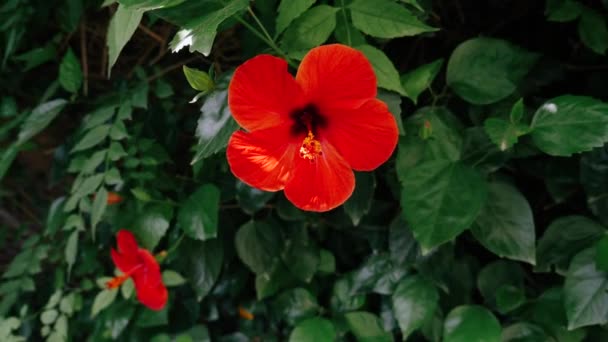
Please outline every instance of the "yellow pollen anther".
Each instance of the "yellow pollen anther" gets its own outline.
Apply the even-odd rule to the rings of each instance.
[[[318,155],[322,155],[322,151],[321,144],[318,140],[316,140],[313,133],[309,130],[307,137],[303,141],[300,149],[299,154],[301,158],[309,160],[310,162],[314,162]]]

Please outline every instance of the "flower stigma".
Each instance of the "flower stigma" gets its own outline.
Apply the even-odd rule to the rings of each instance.
[[[322,151],[321,144],[315,137],[311,130],[309,130],[307,135],[304,139],[300,148],[299,153],[300,157],[304,159],[311,161],[309,162],[314,162],[316,158],[320,155],[322,155]]]

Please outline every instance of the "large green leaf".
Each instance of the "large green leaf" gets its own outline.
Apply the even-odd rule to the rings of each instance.
[[[277,35],[283,32],[292,22],[292,21],[298,17],[312,6],[315,2],[315,0],[282,0],[278,8],[278,15],[276,19],[276,33]]]
[[[446,316],[444,324],[444,342],[469,342],[473,341],[482,342],[501,342],[501,328],[500,324],[496,318],[491,312],[484,308],[479,306],[460,306],[455,308]]]
[[[280,254],[282,247],[281,235],[278,229],[265,223],[251,221],[242,226],[235,235],[235,244],[237,253],[242,262],[246,264],[254,273],[260,274],[267,273],[275,264],[280,262]]]
[[[482,209],[486,196],[486,183],[478,172],[462,163],[440,160],[421,163],[408,171],[402,181],[403,187],[401,201],[404,215],[422,249],[428,251],[434,247],[451,240],[470,227]]]
[[[373,1],[363,0],[354,0],[348,7],[351,11],[352,20],[354,26],[363,32],[372,36],[380,38],[392,38],[417,35],[421,33],[436,31],[437,29],[429,26],[419,20],[411,11],[393,1],[387,0],[377,0]]]
[[[461,97],[472,104],[490,104],[505,98],[515,91],[519,83],[538,59],[538,55],[527,51],[503,40],[487,38],[474,38],[461,43],[453,52],[449,60],[447,68],[447,84]]]
[[[362,45],[357,47],[360,51],[364,53],[371,63],[377,78],[378,87],[397,92],[398,93],[404,96],[408,96],[402,86],[400,81],[398,72],[393,64],[383,51],[372,46],[368,45]]]
[[[134,33],[142,19],[144,11],[139,9],[135,9],[127,8],[123,5],[119,5],[110,22],[107,35],[108,56],[108,77],[110,76],[111,70],[117,60],[120,53],[126,44],[130,39]]]
[[[335,28],[336,24],[336,16],[337,8],[326,5],[318,5],[308,10],[295,19],[285,32],[280,45],[288,52],[298,52],[306,50],[324,43],[329,37]]]
[[[608,28],[605,16],[595,11],[587,8],[582,12],[578,27],[579,36],[584,44],[593,51],[603,56],[608,48]]]
[[[348,312],[344,317],[348,326],[353,334],[359,342],[378,342],[393,341],[392,335],[384,330],[381,320],[375,315],[371,313],[362,311]]]
[[[186,238],[179,247],[179,264],[180,273],[186,277],[195,292],[199,302],[207,295],[214,285],[218,278],[221,271],[224,258],[224,249],[221,241],[214,239],[203,241]]]
[[[352,195],[344,204],[344,209],[350,218],[354,226],[358,225],[363,217],[369,212],[373,198],[374,191],[376,187],[376,182],[374,174],[370,172],[357,172],[355,175],[356,187]]]
[[[539,240],[537,250],[537,266],[535,270],[548,273],[554,264],[558,273],[564,273],[570,263],[570,259],[578,252],[588,247],[606,232],[606,229],[594,221],[586,217],[580,216],[565,216],[557,219],[550,224],[543,235]]]
[[[433,284],[419,276],[410,276],[401,281],[392,295],[392,304],[394,313],[402,333],[404,341],[413,331],[418,329],[431,319],[437,307],[439,298],[439,294]]]
[[[597,324],[604,324],[608,323],[608,274],[597,269],[595,261],[595,248],[589,248],[579,253],[573,258],[567,273],[564,288],[564,293],[565,297],[564,304],[568,321],[568,329],[571,330],[579,327]]]
[[[604,224],[608,224],[608,177],[605,176],[608,174],[608,144],[603,147],[597,148],[590,152],[583,155],[580,161],[580,181],[584,187],[587,198],[587,202],[588,206],[591,210]]]
[[[220,195],[219,189],[215,186],[211,184],[207,184],[202,186],[183,202],[180,207],[178,215],[178,221],[181,227],[187,235],[194,239],[203,240],[214,238],[217,236]]]
[[[190,52],[199,52],[206,56],[210,54],[211,48],[215,39],[219,25],[227,19],[236,14],[248,8],[249,0],[231,0],[226,2],[215,2],[217,5],[214,9],[206,12],[196,12],[204,14],[196,18],[183,29],[177,32],[170,45],[173,52],[177,52],[186,46],[190,46]]]
[[[160,206],[152,206],[145,208],[143,213],[136,219],[133,230],[134,234],[135,234],[140,245],[149,250],[153,250],[159,242],[165,235],[169,227],[173,212],[171,207]]]
[[[326,319],[318,317],[310,318],[299,323],[291,333],[289,338],[289,342],[308,342],[312,341],[319,342],[333,342],[336,338],[336,331],[332,322]]]
[[[408,97],[416,104],[419,95],[425,90],[429,88],[443,65],[445,59],[441,58],[430,63],[422,65],[411,71],[401,76],[401,82]]]
[[[491,251],[500,256],[535,264],[535,229],[532,211],[525,197],[514,186],[501,182],[489,183],[486,203],[472,228],[472,232],[478,241]]]
[[[603,145],[608,139],[608,104],[590,97],[565,95],[547,101],[536,112],[531,126],[532,130],[531,134],[535,144],[545,153],[555,156],[569,156],[575,153],[584,152]]]

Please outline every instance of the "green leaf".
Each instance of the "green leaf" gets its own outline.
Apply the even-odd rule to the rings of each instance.
[[[143,214],[138,217],[135,221],[133,231],[140,245],[144,248],[149,250],[153,250],[161,239],[164,237],[169,227],[171,219],[173,215],[172,208],[167,206],[150,206],[145,209]]]
[[[608,323],[608,274],[597,269],[595,261],[595,248],[588,248],[579,253],[573,258],[567,273],[564,288],[565,299],[564,304],[568,321],[568,329],[571,330],[579,327],[597,324],[601,325]]]
[[[437,31],[438,29],[429,26],[422,22],[410,11],[404,7],[397,4],[393,1],[387,0],[377,0],[373,1],[361,0],[354,0],[349,6],[354,26],[365,33],[378,38],[392,38],[417,35],[421,33]]]
[[[295,279],[287,269],[283,263],[275,261],[267,272],[258,274],[256,275],[255,284],[257,299],[260,301],[275,294],[282,289],[295,285]]]
[[[433,248],[453,239],[465,230],[469,228],[480,212],[485,201],[487,191],[485,182],[479,173],[473,169],[461,163],[455,163],[440,160],[425,162],[409,170],[404,177],[401,203],[406,221],[410,223],[413,233],[423,250],[428,251]]]
[[[455,308],[446,316],[444,324],[444,332],[443,334],[445,342],[469,342],[473,341],[484,342],[501,342],[501,327],[498,321],[492,313],[483,307],[477,306],[460,306]]]
[[[197,151],[191,163],[191,165],[220,151],[225,148],[231,136],[239,127],[233,118],[227,103],[227,90],[213,92],[208,95],[201,109],[201,115],[198,121],[196,135],[199,140],[197,146]]]
[[[524,303],[526,299],[522,288],[510,285],[501,285],[496,291],[496,305],[499,312],[503,314],[506,314],[518,308]]]
[[[458,95],[468,102],[480,105],[494,103],[505,98],[514,92],[521,81],[538,59],[538,55],[527,51],[508,42],[503,40],[487,38],[474,38],[461,43],[453,52],[449,60],[447,68],[447,83]]]
[[[108,150],[108,157],[109,157],[111,161],[116,161],[128,155],[122,146],[120,142],[112,141]]]
[[[322,248],[319,252],[319,261],[317,269],[319,272],[326,273],[334,273],[336,269],[335,261],[335,257],[334,256],[330,251],[323,249]]]
[[[83,79],[81,66],[79,61],[73,52],[71,48],[69,48],[63,58],[59,67],[59,82],[62,87],[69,92],[74,93],[78,92],[82,84]]]
[[[532,137],[537,147],[547,154],[554,156],[569,156],[573,154],[591,150],[595,147],[599,147],[608,141],[608,104],[590,97],[565,95],[547,101],[536,112],[531,125],[532,131]]]
[[[123,5],[119,5],[116,11],[110,21],[108,29],[106,46],[108,46],[108,77],[110,76],[111,70],[116,62],[121,51],[134,33],[142,19],[144,11],[139,9],[134,9],[128,8]]]
[[[345,320],[348,327],[359,342],[378,342],[393,341],[392,335],[383,329],[381,320],[375,315],[371,313],[362,311],[350,312],[344,315]]]
[[[496,300],[497,290],[502,286],[512,286],[518,288],[523,288],[524,272],[519,264],[511,261],[503,260],[497,260],[487,265],[478,273],[477,286],[485,301],[487,303],[492,306],[496,306]]]
[[[376,180],[373,172],[357,172],[355,175],[355,180],[356,188],[351,196],[344,204],[344,209],[352,221],[354,226],[358,226],[361,220],[369,211],[371,206],[376,185]]]
[[[419,95],[425,90],[429,88],[443,65],[444,59],[442,58],[421,66],[403,75],[400,80],[407,96],[416,104]]]
[[[137,318],[135,323],[136,327],[146,328],[150,327],[154,327],[165,326],[168,324],[168,307],[166,306],[160,310],[144,310]]]
[[[551,267],[555,265],[557,273],[560,273],[568,267],[571,258],[577,253],[585,248],[590,246],[606,233],[606,229],[594,221],[586,217],[580,216],[565,216],[557,219],[551,223],[539,240],[537,250],[537,264],[536,271],[545,272],[549,272]]]
[[[293,276],[307,283],[311,281],[318,267],[320,260],[320,253],[319,249],[312,239],[309,238],[308,231],[305,227],[293,227],[285,240],[285,249],[281,252],[281,257],[284,263]]]
[[[58,311],[53,309],[51,310],[47,310],[43,312],[40,316],[40,318],[41,322],[45,325],[49,325],[55,322],[56,319],[58,315]]]
[[[205,240],[217,237],[220,190],[212,184],[206,184],[202,186],[185,201],[181,204],[178,215],[178,222],[185,233],[192,238],[200,240]]]
[[[582,13],[578,26],[578,30],[581,40],[586,46],[597,54],[604,55],[608,47],[608,29],[605,16],[591,9],[586,8]]]
[[[120,4],[130,8],[130,9],[134,9],[151,10],[161,8],[175,6],[187,0],[117,0]]]
[[[85,134],[75,145],[70,152],[71,153],[88,149],[97,145],[103,141],[108,136],[110,129],[111,125],[101,125],[92,129]]]
[[[205,72],[194,68],[190,68],[185,65],[183,67],[183,72],[188,82],[193,89],[206,93],[212,91],[215,87],[213,79]]]
[[[439,295],[434,285],[421,277],[416,275],[407,277],[399,283],[395,291],[392,295],[392,305],[395,316],[399,324],[404,340],[414,331],[420,328],[431,319],[437,307]]]
[[[0,181],[3,178],[15,159],[19,151],[20,147],[17,143],[14,143],[4,150],[0,159]]]
[[[95,193],[95,198],[93,202],[91,213],[91,219],[92,235],[95,236],[95,230],[97,225],[100,221],[107,207],[108,191],[102,186],[96,194]]]
[[[56,100],[49,101],[35,107],[22,125],[17,140],[17,144],[22,144],[29,140],[48,126],[57,116],[66,105],[67,101],[63,99],[54,99]]]
[[[505,183],[494,182],[489,184],[486,203],[472,228],[472,232],[476,239],[485,247],[499,256],[535,264],[535,230],[532,210],[525,197],[513,186]]]
[[[552,340],[546,334],[544,330],[540,327],[536,325],[530,323],[524,322],[519,322],[510,325],[503,329],[501,337],[501,342],[529,342],[548,341]]]
[[[321,308],[318,304],[316,299],[311,292],[303,288],[293,288],[282,293],[275,299],[271,305],[272,312],[290,325],[294,325],[298,322],[304,319],[309,318],[317,314]]]
[[[164,270],[162,273],[162,280],[165,285],[165,286],[170,287],[179,286],[185,283],[186,279],[181,276],[178,272],[171,270]]]
[[[230,0],[215,8],[215,11],[210,10],[197,18],[192,24],[187,25],[187,27],[177,32],[174,38],[169,44],[173,52],[177,52],[186,46],[190,46],[189,51],[193,52],[197,51],[201,53],[205,56],[209,55],[214,40],[217,33],[218,26],[227,19],[246,9],[249,4],[249,0]]]
[[[80,231],[76,230],[71,233],[66,245],[65,252],[65,258],[68,265],[68,279],[71,272],[71,270],[76,260],[77,251],[78,247],[78,235]]]
[[[240,206],[245,213],[252,215],[266,206],[267,202],[274,196],[274,193],[261,190],[250,186],[240,181],[237,181],[236,188],[236,197]]]
[[[282,239],[280,233],[277,228],[261,222],[255,222],[251,221],[242,226],[237,232],[235,238],[235,244],[237,253],[242,262],[250,268],[254,273],[259,274],[268,273],[272,266],[280,261],[279,254],[282,249]]]
[[[209,240],[205,241],[195,240],[187,238],[180,247],[180,272],[186,276],[195,293],[199,302],[209,293],[215,283],[218,279],[222,266],[224,255],[222,242],[216,239]]]
[[[548,21],[561,22],[565,22],[572,21],[578,18],[582,11],[583,7],[580,3],[575,0],[548,0],[546,4],[545,14]]]
[[[127,138],[128,136],[127,130],[125,125],[123,121],[117,120],[112,126],[109,133],[112,140],[121,140]]]
[[[587,196],[587,204],[590,209],[604,224],[608,224],[608,177],[606,177],[606,171],[608,168],[608,148],[605,146],[601,148],[597,148],[590,152],[583,155],[580,161],[580,180]]]
[[[391,61],[382,50],[381,50],[369,45],[362,45],[357,47],[369,60],[377,77],[378,87],[397,92],[401,95],[408,96],[401,84],[397,70]]]
[[[91,317],[93,318],[102,310],[106,308],[113,303],[115,299],[119,289],[104,289],[96,295],[92,306],[91,313]]]
[[[399,135],[405,135],[405,130],[403,122],[401,115],[402,111],[401,106],[401,96],[397,93],[380,89],[378,90],[377,98],[385,103],[388,107],[389,112],[392,114],[396,121],[399,132]]]
[[[296,52],[306,50],[316,46],[320,45],[326,41],[334,30],[336,26],[336,13],[339,9],[326,5],[318,5],[308,10],[299,16],[287,29],[284,34],[280,45],[288,52]]]
[[[297,18],[314,4],[316,0],[282,0],[278,8],[278,15],[276,19],[276,29],[275,34],[278,35],[284,31],[291,24],[293,20]]]
[[[136,188],[130,189],[130,192],[140,201],[144,202],[148,202],[152,200],[152,198],[150,194],[148,194],[148,192],[143,189],[138,187],[139,188]]]
[[[350,279],[346,278],[343,278],[336,281],[333,286],[332,291],[332,295],[330,299],[331,308],[333,312],[346,312],[355,310],[359,309],[365,305],[366,301],[366,295],[353,295],[350,286]]]
[[[83,174],[90,174],[94,172],[101,163],[105,161],[106,155],[108,151],[106,150],[102,150],[96,152],[87,159],[80,171]]]
[[[373,292],[387,295],[393,293],[399,281],[406,273],[406,268],[395,264],[387,253],[377,253],[371,255],[360,267],[347,275],[349,282],[350,289],[349,290],[350,294]]]
[[[332,322],[326,319],[318,317],[313,317],[300,322],[291,333],[289,338],[289,342],[308,342],[312,341],[319,342],[334,342],[337,336],[336,330]]]
[[[130,299],[132,295],[135,290],[135,286],[133,281],[130,277],[122,284],[120,288],[121,294],[122,295],[124,299]]]

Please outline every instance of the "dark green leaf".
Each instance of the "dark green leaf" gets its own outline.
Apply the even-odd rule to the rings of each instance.
[[[339,9],[326,5],[317,5],[297,17],[285,32],[280,45],[288,52],[296,52],[306,50],[324,43],[332,33],[336,26],[336,13]]]
[[[152,251],[164,236],[169,227],[170,221],[173,215],[172,208],[164,206],[151,206],[146,208],[142,214],[137,218],[133,228],[133,231],[140,245],[144,248]]]
[[[529,323],[523,322],[519,322],[508,326],[503,329],[502,333],[501,342],[529,342],[550,341],[550,338],[546,334],[542,328],[536,325]]]
[[[532,131],[532,137],[535,143],[543,152],[555,156],[569,156],[573,154],[591,150],[595,147],[599,147],[608,141],[608,105],[591,97],[565,95],[549,100],[537,110],[531,125]]]
[[[392,335],[384,330],[380,319],[375,315],[371,313],[362,311],[356,312],[348,312],[344,317],[349,328],[359,342],[378,342],[393,341]]]
[[[85,134],[75,145],[70,152],[73,153],[79,151],[85,150],[95,146],[102,142],[108,135],[111,127],[110,125],[101,125],[92,129]]]
[[[362,45],[357,47],[360,51],[364,53],[371,63],[377,78],[378,87],[397,92],[398,93],[404,96],[408,96],[401,84],[397,70],[391,61],[382,50],[381,50],[369,45]]]
[[[314,4],[316,0],[282,0],[278,8],[278,15],[276,19],[276,33],[277,35],[281,33],[291,24],[293,20],[297,18]]]
[[[431,319],[437,307],[439,295],[434,285],[428,281],[419,276],[412,276],[406,278],[399,283],[395,291],[392,295],[392,304],[395,317],[399,324],[404,340],[414,331],[422,327],[424,323]]]
[[[516,90],[519,83],[538,59],[538,55],[527,51],[503,40],[487,38],[474,38],[461,43],[454,51],[449,60],[447,68],[447,84],[461,97],[472,104],[490,104],[505,98]]]
[[[417,35],[421,33],[437,31],[438,29],[431,27],[420,21],[412,12],[390,0],[376,0],[372,2],[365,0],[355,0],[349,6],[354,26],[363,32],[372,36],[380,38],[392,38]]]
[[[487,265],[479,272],[477,280],[477,287],[487,303],[493,306],[496,306],[496,291],[503,286],[512,286],[516,288],[523,288],[524,272],[520,265],[514,262],[505,260],[497,260]]]
[[[472,232],[478,241],[487,248],[499,256],[526,262],[534,265],[536,260],[535,247],[535,229],[532,211],[525,197],[514,186],[501,182],[489,183],[486,203],[472,228]]]
[[[81,66],[79,60],[75,55],[71,48],[67,50],[67,51],[63,58],[59,67],[59,82],[63,88],[69,92],[74,93],[78,92],[82,84],[83,79]]]
[[[425,89],[429,88],[443,65],[444,59],[442,58],[421,66],[403,75],[400,79],[406,94],[416,105],[418,97]]]
[[[72,268],[76,260],[77,253],[78,247],[78,235],[80,231],[76,230],[71,233],[66,245],[65,250],[65,258],[68,265],[68,278]]]
[[[574,20],[578,18],[582,11],[583,7],[578,1],[574,0],[548,0],[546,3],[545,15],[549,21],[562,22],[566,22]]]
[[[557,219],[551,223],[543,235],[539,240],[537,250],[537,271],[546,272],[550,271],[551,266],[555,265],[556,271],[563,274],[567,268],[572,257],[577,253],[585,248],[591,246],[600,237],[604,235],[606,229],[591,219],[581,216],[566,216]]]
[[[121,51],[131,38],[138,26],[143,16],[144,10],[127,8],[123,5],[119,5],[109,24],[107,36],[107,44],[109,57],[108,64],[108,78],[112,68],[116,62]]]
[[[519,307],[524,303],[526,299],[522,288],[510,285],[504,285],[499,287],[496,291],[496,304],[497,308],[500,313],[505,314]]]
[[[362,218],[369,212],[371,205],[376,185],[376,182],[374,174],[370,172],[357,172],[355,175],[355,182],[356,186],[355,190],[349,199],[344,204],[344,209],[352,221],[354,226],[358,226]]]
[[[516,124],[500,118],[488,118],[484,123],[484,127],[485,131],[493,142],[499,147],[502,152],[510,148],[517,143],[519,137],[527,133],[529,129],[526,125]]]
[[[162,279],[165,286],[170,287],[178,286],[183,284],[187,281],[178,272],[170,270],[164,270],[162,273]]]
[[[282,249],[282,244],[280,232],[277,228],[261,222],[255,222],[251,221],[242,226],[236,234],[235,243],[237,253],[242,262],[246,264],[254,273],[261,274],[267,273],[275,264],[280,262],[279,254]]]
[[[393,220],[389,227],[389,248],[392,260],[399,265],[414,263],[417,257],[420,253],[418,244],[414,237],[412,232],[407,225],[401,215]]]
[[[578,254],[573,258],[567,273],[564,288],[566,314],[568,319],[568,329],[571,330],[579,327],[597,324],[604,324],[608,323],[608,274],[596,268],[594,248],[588,248]]]
[[[331,306],[332,311],[337,312],[346,312],[355,310],[359,309],[365,305],[366,301],[366,295],[353,295],[351,289],[351,280],[347,278],[342,278],[344,279],[340,279],[334,283],[332,291],[332,296],[330,300]]]
[[[268,192],[254,188],[240,181],[238,181],[236,185],[236,196],[240,206],[245,213],[252,215],[256,212],[265,207],[267,202],[274,196],[274,192]]]
[[[215,239],[204,241],[190,239],[186,239],[180,247],[180,267],[182,272],[187,278],[189,282],[196,294],[199,302],[209,293],[215,283],[218,279],[222,266],[224,256],[223,247],[220,240]]]
[[[138,317],[135,323],[137,327],[152,327],[163,326],[167,325],[168,321],[168,310],[166,306],[160,310],[144,310]]]
[[[34,108],[31,113],[22,125],[17,140],[17,144],[23,144],[48,126],[57,116],[66,105],[67,101],[63,99],[56,99],[45,103],[44,103]]]
[[[305,228],[293,227],[289,235],[285,240],[285,250],[280,254],[283,261],[293,276],[305,282],[310,282],[316,271],[320,260],[320,253],[319,248],[311,241],[313,240],[309,238],[307,229]]]
[[[258,301],[276,294],[280,290],[294,285],[295,279],[281,262],[276,262],[271,265],[269,270],[264,273],[257,274],[255,281],[255,287]]]
[[[398,93],[382,90],[384,89],[379,89],[377,96],[378,99],[382,101],[387,105],[389,110],[394,117],[396,121],[400,136],[401,135],[405,135],[405,130],[402,118],[401,116],[402,112],[401,106],[402,100],[401,102],[401,97]]]
[[[333,324],[329,320],[318,317],[310,318],[299,323],[291,333],[289,338],[289,342],[308,342],[312,341],[319,342],[331,342],[335,341],[337,335]]]
[[[125,125],[123,121],[117,120],[112,126],[109,133],[112,140],[121,140],[127,138],[128,136],[127,130]]]
[[[92,235],[95,236],[95,230],[97,225],[100,221],[107,207],[108,191],[102,186],[97,192],[94,199],[91,212],[91,223]]]
[[[272,312],[278,317],[286,322],[290,325],[294,325],[306,318],[309,318],[316,315],[320,309],[316,298],[308,290],[301,288],[294,288],[281,293],[273,302],[271,306]]]
[[[202,186],[187,199],[180,207],[178,217],[178,221],[181,227],[187,235],[194,239],[203,240],[214,238],[217,236],[220,193],[218,188],[211,184],[207,184]]]
[[[443,334],[445,342],[469,342],[473,341],[484,342],[501,342],[501,327],[498,321],[492,313],[483,307],[477,306],[460,306],[453,309],[446,317],[444,324],[444,332]]]
[[[451,240],[470,227],[480,212],[485,202],[487,187],[481,175],[473,169],[460,163],[454,163],[447,161],[430,161],[418,165],[408,171],[403,180],[403,189],[401,202],[405,219],[411,226],[413,233],[423,250],[428,251],[432,248]]]
[[[580,181],[584,187],[587,198],[587,205],[591,210],[604,224],[608,224],[608,177],[606,177],[606,170],[608,170],[608,145],[601,148],[597,148],[590,152],[583,155],[580,161]]]
[[[578,27],[578,31],[582,42],[590,49],[600,55],[604,55],[608,47],[608,29],[605,16],[591,9],[585,8],[581,16]]]

